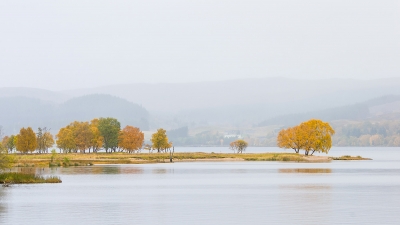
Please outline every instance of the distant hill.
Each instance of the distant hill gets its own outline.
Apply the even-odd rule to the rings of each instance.
[[[213,124],[230,123],[258,123],[264,120],[282,115],[303,113],[354,104],[358,102],[362,102],[385,95],[400,95],[400,78],[366,80],[344,79],[304,80],[282,78],[246,79],[208,82],[186,83],[131,84],[114,85],[96,88],[65,91],[61,93],[68,95],[80,96],[86,94],[102,93],[114,95],[142,105],[153,114],[157,114],[160,118],[164,115],[174,115],[173,120],[181,121],[175,128],[188,124],[192,122]]]
[[[301,114],[305,117],[311,112],[322,112],[327,109],[338,108],[345,106],[353,106],[351,110],[366,115],[362,106],[354,106],[355,103],[362,103],[380,96],[395,95],[400,95],[400,78],[394,78],[367,80],[341,79],[306,80],[282,78],[262,78],[258,79],[244,79],[221,81],[184,83],[130,84],[113,85],[102,87],[71,90],[56,92],[37,89],[12,88],[0,89],[0,96],[7,97],[15,97],[20,96],[34,98],[47,102],[61,103],[76,97],[81,97],[86,95],[101,94],[116,96],[138,104],[150,111],[149,121],[152,129],[160,127],[170,130],[185,126],[222,125],[232,125],[236,126],[253,125],[289,114],[294,115]],[[394,106],[387,105],[383,107],[368,106],[370,112],[381,111]],[[346,107],[337,111],[336,115],[326,116],[330,118],[336,118],[340,114],[346,114]],[[324,114],[329,114],[330,109]]]
[[[30,126],[36,129],[38,126],[51,128],[53,132],[57,132],[58,129],[74,121],[88,121],[94,118],[105,117],[112,117],[116,118],[120,121],[122,126],[131,125],[139,127],[143,130],[149,130],[149,115],[146,109],[138,105],[117,97],[106,95],[89,95],[71,99],[61,104],[52,103],[33,98],[23,97],[6,97],[0,98],[0,105],[4,108],[0,112],[0,124],[5,130],[5,134],[18,133],[20,128]]]
[[[113,117],[118,119],[122,124],[127,125],[127,124],[140,127],[142,129],[146,130],[149,128],[148,121],[149,114],[147,110],[138,105],[121,98],[109,95],[96,94],[94,95],[88,95],[71,99],[61,104],[56,107],[56,113],[59,118],[59,121],[63,121],[66,124],[74,120],[87,121],[94,118],[105,117]]]
[[[9,97],[26,97],[38,99],[43,101],[59,103],[71,98],[72,97],[68,95],[63,93],[52,91],[41,89],[36,88],[18,87],[1,87],[0,90],[0,98]]]
[[[274,117],[259,123],[259,126],[280,125],[288,126],[292,126],[301,122],[308,120],[312,118],[316,118],[331,122],[335,120],[361,120],[377,118],[384,118],[389,115],[398,115],[398,112],[400,112],[400,95],[388,95],[366,101],[361,103],[339,107],[329,108],[329,109],[297,114],[290,114]],[[388,105],[393,107],[387,107]]]

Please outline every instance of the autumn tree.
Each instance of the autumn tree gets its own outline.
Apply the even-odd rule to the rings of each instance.
[[[36,134],[34,132],[31,127],[27,127],[29,128],[22,128],[17,136],[16,147],[17,151],[18,151],[25,154],[26,153],[35,151],[37,144]]]
[[[89,154],[91,148],[94,153],[97,152],[103,145],[103,138],[98,128],[99,119],[93,119],[90,123],[90,130],[92,134],[91,137],[89,149]]]
[[[106,153],[109,149],[111,153],[113,151],[115,152],[118,147],[118,139],[119,133],[121,128],[120,123],[117,119],[108,117],[109,118],[100,118],[98,122],[98,128],[102,137],[103,137],[103,146],[106,151]]]
[[[73,134],[75,141],[76,149],[80,151],[81,153],[85,153],[87,148],[88,150],[91,146],[92,137],[92,133],[90,125],[88,122],[80,122],[74,121],[70,126],[73,132]]]
[[[76,148],[76,144],[74,136],[74,132],[73,132],[72,128],[67,126],[68,127],[61,128],[56,136],[57,139],[56,144],[57,142],[57,147],[65,153],[69,153],[75,150]]]
[[[51,148],[54,144],[55,143],[53,137],[53,135],[48,131],[46,127],[42,128],[39,127],[38,129],[37,136],[37,147],[38,153],[48,153],[48,148]]]
[[[328,153],[330,149],[332,146],[332,140],[331,136],[335,134],[335,132],[329,123],[316,119],[312,119],[308,121],[303,123],[303,124],[306,128],[307,140],[306,144],[304,148],[306,156],[307,154],[308,156],[310,152],[312,156],[313,152],[319,152]]]
[[[242,140],[237,140],[230,143],[230,149],[234,151],[234,152],[241,153],[248,147],[248,143],[246,141]]]
[[[165,130],[161,128],[159,129],[158,129],[156,133],[152,134],[151,140],[153,149],[157,149],[157,152],[160,152],[170,148],[170,144],[168,140],[168,138],[166,134],[166,130]]]
[[[304,150],[306,155],[312,154],[315,152],[321,152],[328,153],[332,145],[332,141],[331,137],[335,132],[331,126],[326,122],[319,120],[315,119],[311,119],[311,120],[304,122],[297,126],[290,128],[281,130],[278,135],[277,140],[278,147],[289,149],[294,149],[296,153],[299,153],[299,150]]]
[[[118,147],[130,153],[131,153],[137,150],[141,149],[142,146],[144,141],[144,136],[143,132],[141,132],[139,128],[134,127],[130,126],[126,126],[125,128],[121,130],[119,135],[118,142]]]
[[[12,156],[9,155],[6,148],[3,145],[2,147],[2,143],[0,143],[0,171],[3,171],[4,169],[8,169],[12,167],[13,160]]]
[[[5,136],[2,141],[2,144],[4,148],[8,150],[9,153],[12,153],[15,148],[16,139],[17,138],[13,135],[9,136]]]
[[[307,135],[306,131],[307,129],[304,124],[301,124],[301,125],[282,130],[278,133],[277,142],[278,147],[288,149],[292,149],[297,153],[299,153],[300,148],[301,150],[305,146],[306,138],[307,140]]]

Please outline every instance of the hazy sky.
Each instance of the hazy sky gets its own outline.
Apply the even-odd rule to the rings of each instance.
[[[112,0],[62,0],[34,1],[1,0],[0,8],[0,86],[23,86],[45,88],[54,90],[122,83],[153,82],[186,82],[212,80],[221,80],[250,77],[273,77],[280,76],[302,78],[328,78],[332,77],[365,78],[400,77],[400,0],[373,1],[363,0],[319,0],[267,1],[233,0],[223,1],[213,0],[183,1],[165,0],[124,1]]]

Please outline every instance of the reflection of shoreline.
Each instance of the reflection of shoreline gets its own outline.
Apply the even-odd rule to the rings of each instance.
[[[328,168],[296,168],[294,169],[279,169],[278,172],[281,173],[332,173],[332,170]]]
[[[5,192],[4,188],[0,188],[0,222],[3,215],[1,215],[7,213],[7,208],[4,204],[4,201],[6,197],[6,190]]]

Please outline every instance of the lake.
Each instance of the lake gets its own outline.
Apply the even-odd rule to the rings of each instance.
[[[17,185],[7,188],[0,187],[0,224],[400,224],[400,148],[370,148],[332,148],[328,156],[358,155],[375,159],[370,161],[335,161],[328,163],[260,162],[186,162],[177,163],[130,165],[108,165],[81,167],[35,169],[38,173],[45,175],[58,175],[63,180],[63,184],[47,184]],[[230,152],[227,148],[183,148],[176,147],[174,151],[187,152],[201,151],[210,152]],[[249,148],[247,152],[293,152],[274,148]]]

